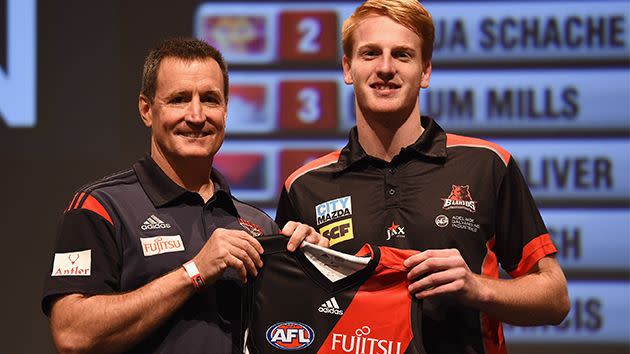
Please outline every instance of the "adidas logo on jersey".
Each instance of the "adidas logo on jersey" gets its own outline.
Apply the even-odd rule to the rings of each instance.
[[[166,223],[154,215],[149,216],[146,221],[142,224],[140,228],[143,230],[166,229],[171,228],[170,224]]]
[[[328,313],[338,315],[343,315],[344,312],[341,310],[335,298],[336,297],[332,297],[324,303],[319,307],[318,311],[324,313]]]

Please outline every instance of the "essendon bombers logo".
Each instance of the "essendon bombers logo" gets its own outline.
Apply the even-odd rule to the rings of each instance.
[[[461,185],[463,186],[452,185],[452,189],[447,199],[443,198],[442,199],[444,202],[443,209],[463,209],[467,210],[471,212],[476,212],[476,207],[477,201],[473,200],[469,189],[469,185]]]
[[[240,218],[239,217],[239,222],[241,226],[253,236],[256,237],[262,236],[264,234],[263,229],[259,226],[247,220]]]
[[[266,339],[271,345],[279,349],[292,351],[304,349],[313,343],[315,335],[313,330],[308,325],[297,322],[283,322],[272,325],[266,332]]]

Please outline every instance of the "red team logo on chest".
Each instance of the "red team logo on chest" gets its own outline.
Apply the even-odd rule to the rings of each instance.
[[[259,226],[249,221],[242,218],[238,218],[239,222],[241,226],[253,236],[256,237],[262,236],[264,234],[263,229]]]
[[[467,210],[471,212],[476,212],[476,207],[477,201],[473,201],[470,191],[469,185],[452,185],[452,189],[448,197],[449,198],[441,198],[444,202],[443,209],[463,209]]]

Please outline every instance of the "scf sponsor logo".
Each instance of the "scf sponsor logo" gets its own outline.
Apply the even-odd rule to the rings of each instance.
[[[144,256],[150,256],[166,253],[173,252],[184,251],[185,249],[182,241],[180,235],[176,235],[172,236],[161,236],[146,238],[140,238]]]
[[[329,239],[329,245],[331,246],[337,243],[348,240],[353,238],[353,232],[352,219],[348,218],[348,219],[341,220],[330,224],[320,228],[320,234],[325,237]]]
[[[345,197],[339,198],[322,203],[315,206],[316,215],[317,219],[317,225],[346,216],[352,215],[352,207],[351,196],[347,196]]]
[[[386,339],[381,339],[369,337],[371,330],[369,326],[362,326],[361,328],[357,329],[353,335],[334,333],[332,336],[331,351],[335,351],[339,350],[343,352],[351,353],[372,354],[400,354],[402,349],[402,343],[393,341]]]
[[[284,350],[298,350],[306,348],[313,343],[315,335],[313,330],[308,325],[297,322],[283,322],[272,325],[266,332],[266,339],[274,347]]]

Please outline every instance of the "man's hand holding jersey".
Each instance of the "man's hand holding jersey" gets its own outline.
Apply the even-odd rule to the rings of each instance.
[[[409,286],[409,292],[419,299],[437,295],[450,294],[458,298],[465,303],[470,302],[481,296],[480,289],[476,276],[469,268],[465,261],[457,249],[432,249],[421,252],[410,257],[404,262],[404,266],[409,269],[408,278],[412,282]]]
[[[545,256],[537,261],[524,275],[509,279],[497,279],[473,273],[457,249],[433,249],[421,252],[406,259],[403,264],[409,269],[408,278],[411,283],[408,288],[411,294],[419,299],[437,296],[451,296],[464,305],[472,307],[488,314],[505,323],[524,326],[551,324],[559,324],[564,318],[570,307],[568,295],[565,289],[566,279],[554,255]]]
[[[208,283],[213,283],[220,277],[227,268],[233,268],[238,274],[242,282],[246,282],[248,274],[256,276],[259,268],[263,266],[261,255],[264,251],[258,240],[242,230],[231,230],[219,228],[214,231],[209,239],[200,251],[193,259],[202,278]],[[321,246],[328,247],[328,239],[323,237],[308,225],[297,222],[289,221],[280,232],[290,238],[287,247],[289,251],[294,251],[304,240]]]
[[[288,221],[282,229],[281,233],[286,236],[290,236],[290,239],[288,243],[287,247],[289,251],[294,251],[300,245],[302,241],[306,241],[313,244],[328,248],[329,246],[329,241],[327,238],[323,237],[312,227],[306,224],[301,223],[293,221]]]

